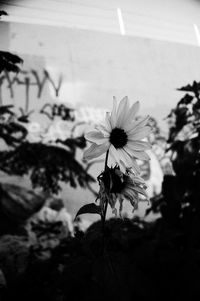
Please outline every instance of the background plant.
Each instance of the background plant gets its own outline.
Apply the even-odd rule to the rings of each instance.
[[[200,191],[199,187],[200,179],[200,93],[200,83],[194,82],[178,89],[178,90],[186,93],[184,95],[180,100],[175,108],[173,108],[168,116],[169,128],[169,134],[167,144],[167,153],[170,155],[173,169],[173,175],[165,175],[162,188],[162,193],[158,196],[152,199],[152,211],[161,213],[162,219],[174,227],[179,234],[184,244],[199,244],[200,202]]]

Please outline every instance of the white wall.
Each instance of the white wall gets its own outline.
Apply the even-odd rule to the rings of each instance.
[[[42,24],[51,24],[55,26],[63,26],[67,27],[120,34],[119,22],[116,8],[120,7],[125,27],[125,31],[127,35],[134,36],[147,37],[157,39],[196,45],[197,41],[193,25],[195,22],[200,28],[200,5],[199,0],[129,0],[73,0],[69,1],[61,0],[8,0],[6,1],[0,0],[0,6],[4,6],[10,17],[3,17],[4,20],[21,22],[25,23]]]
[[[24,58],[24,63],[23,68],[27,70],[36,69],[42,77],[42,69],[45,68],[50,72],[56,83],[60,74],[63,74],[63,84],[60,91],[60,99],[71,103],[75,106],[84,105],[96,107],[100,107],[104,109],[110,109],[113,95],[119,98],[128,95],[132,101],[141,100],[142,113],[147,113],[151,114],[160,120],[164,124],[162,120],[168,113],[171,107],[175,105],[181,96],[181,92],[174,90],[194,80],[200,81],[200,48],[195,46],[188,45],[135,37],[121,36],[112,34],[47,26],[13,23],[0,23],[0,35],[5,38],[1,40],[0,47],[5,48],[7,46],[9,50],[17,53]],[[42,98],[35,102],[36,90],[32,87],[33,92],[30,97],[31,103],[38,107],[42,103],[55,96],[50,92],[47,86]],[[24,88],[18,86],[16,95],[14,100],[16,104],[23,105],[24,99]],[[6,93],[6,86],[3,92]]]

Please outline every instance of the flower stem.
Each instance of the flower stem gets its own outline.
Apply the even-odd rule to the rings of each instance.
[[[104,209],[102,221],[103,225],[103,232],[106,232],[104,231],[105,229],[105,223],[107,210],[108,204],[108,200],[106,200]]]
[[[108,200],[106,199],[103,210],[102,217],[102,226],[103,242],[103,251],[105,248],[105,223],[107,210],[108,204]],[[104,172],[106,171],[107,167],[108,160],[109,150],[107,150],[106,154],[105,163]]]
[[[108,160],[109,150],[107,150],[106,155],[105,162],[104,171],[106,171],[107,167]]]
[[[108,200],[106,198],[105,207],[104,205],[103,219],[103,225],[105,222],[106,216],[108,204]],[[106,171],[107,167],[108,160],[109,150],[107,150],[106,155],[105,162],[104,173]]]

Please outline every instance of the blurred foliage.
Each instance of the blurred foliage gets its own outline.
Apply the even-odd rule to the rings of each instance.
[[[19,72],[20,69],[18,65],[19,64],[23,63],[23,61],[19,56],[12,54],[8,52],[2,51],[0,51],[0,73],[5,70],[9,72]]]
[[[3,139],[6,144],[11,147],[16,147],[20,145],[23,142],[27,135],[27,129],[19,122],[17,117],[13,110],[13,106],[11,105],[3,105],[5,106],[0,106],[0,138]]]
[[[57,116],[61,118],[62,120],[75,121],[75,118],[73,113],[74,111],[74,109],[68,108],[63,104],[51,104],[47,103],[41,108],[40,113],[41,113],[47,116],[50,120],[55,120],[53,119]]]
[[[23,294],[26,293],[25,281],[27,270],[34,267],[36,261],[42,268],[42,262],[45,262],[52,257],[52,251],[62,240],[70,236],[70,231],[65,224],[65,220],[57,221],[38,220],[33,218],[30,223],[26,221],[40,210],[47,198],[47,194],[37,194],[33,191],[17,185],[1,182],[0,185],[0,300],[9,300],[10,296],[13,296],[12,289],[16,294],[15,298],[18,298],[18,293],[23,286]],[[90,175],[87,170],[87,166],[82,165],[76,158],[78,148],[82,149],[87,145],[83,135],[74,137],[75,124],[72,129],[73,133],[66,139],[57,139],[54,143],[42,142],[31,142],[28,138],[28,126],[26,126],[30,121],[30,116],[33,112],[27,112],[20,107],[20,115],[16,112],[16,108],[11,105],[0,105],[0,170],[6,177],[15,175],[20,176],[28,175],[34,188],[41,188],[51,194],[58,193],[61,188],[61,182],[67,183],[73,187],[81,186],[90,188],[89,184],[95,181]],[[51,121],[57,116],[62,120],[76,123],[72,110],[64,105],[53,104],[53,105],[48,104],[41,109],[41,114],[46,114]],[[18,56],[5,51],[0,51],[0,73],[4,72],[20,72],[20,65],[24,61]],[[5,11],[0,11],[0,16],[7,15]],[[65,213],[61,218],[67,217]]]
[[[199,268],[199,255],[197,251],[189,249],[182,249],[182,241],[179,235],[170,228],[165,228],[165,234],[161,223],[148,223],[136,218],[134,220],[124,219],[112,219],[106,222],[106,250],[102,251],[102,235],[100,222],[95,223],[86,231],[85,235],[65,238],[61,240],[59,245],[52,249],[50,257],[45,257],[38,256],[41,251],[35,248],[30,248],[29,263],[25,262],[25,271],[24,276],[17,282],[11,282],[9,277],[6,278],[8,287],[11,289],[7,291],[7,300],[12,300],[16,296],[22,301],[28,300],[32,301],[37,299],[53,301],[64,300],[95,300],[99,301],[104,300],[114,300],[118,301],[125,300],[168,300],[173,297],[179,299],[200,297],[199,286],[200,269]]]
[[[19,72],[20,70],[19,64],[23,63],[23,60],[18,56],[9,52],[4,51],[0,51],[0,73],[5,70],[9,72]],[[8,15],[7,12],[0,10],[0,19],[1,17],[2,16],[6,16]]]
[[[68,183],[75,188],[78,184],[82,187],[86,187],[90,188],[90,183],[96,181],[89,174],[86,168],[76,160],[76,152],[77,148],[83,149],[86,145],[84,136],[76,137],[71,136],[64,140],[58,138],[53,145],[42,141],[35,143],[31,143],[28,139],[28,129],[23,125],[29,123],[29,118],[32,111],[27,114],[20,108],[21,115],[18,116],[12,105],[2,105],[0,108],[0,141],[5,147],[1,147],[0,156],[0,170],[10,175],[17,175],[21,176],[26,175],[30,176],[34,188],[38,186],[51,193],[58,193],[61,188],[60,182]],[[55,117],[59,117],[63,120],[70,122],[75,122],[73,110],[62,104],[46,104],[39,113],[47,115],[52,121]],[[8,72],[12,71],[17,72],[20,70],[18,65],[24,61],[16,55],[6,52],[0,50],[0,74],[3,70]],[[5,11],[0,11],[0,15],[7,15]]]
[[[78,183],[82,187],[88,187],[89,183],[96,181],[89,174],[84,166],[76,160],[76,152],[77,148],[83,149],[86,145],[83,135],[78,137],[70,137],[64,140],[57,139],[54,144],[50,144],[41,142],[33,143],[28,141],[27,137],[28,133],[27,129],[23,124],[22,116],[19,118],[11,105],[9,105],[0,107],[0,137],[1,139],[7,147],[0,151],[0,170],[10,175],[17,175],[21,176],[25,175],[29,175],[33,185],[33,187],[41,187],[46,191],[57,193],[60,189],[60,182],[69,183],[72,187],[76,187]],[[72,117],[69,115],[68,117],[70,122]],[[65,112],[69,112],[66,107]]]
[[[165,175],[162,188],[162,193],[158,196],[152,199],[152,208],[148,211],[161,212],[163,219],[171,224],[175,224],[179,226],[182,233],[185,237],[185,241],[191,241],[192,238],[194,244],[200,244],[199,234],[200,222],[200,192],[199,188],[200,178],[200,84],[194,81],[192,85],[187,85],[177,90],[187,92],[180,100],[175,108],[171,110],[170,114],[168,115],[169,129],[168,146],[167,151],[171,158],[174,174],[172,175]]]
[[[69,151],[55,145],[47,145],[40,143],[35,143],[23,142],[13,150],[0,152],[0,169],[10,175],[19,175],[21,176],[30,174],[30,178],[34,187],[42,187],[46,191],[57,193],[60,189],[60,182],[69,183],[73,188],[77,187],[77,182],[82,187],[87,187],[87,183],[95,180],[87,173],[82,165],[75,159],[74,148],[74,144],[76,145],[79,143],[74,138],[71,144],[67,142],[71,148]]]
[[[7,145],[7,149],[0,152],[0,170],[10,175],[30,175],[30,178],[34,187],[41,187],[46,191],[57,193],[60,189],[60,181],[62,182],[69,183],[72,187],[76,187],[78,183],[82,187],[87,187],[89,183],[95,181],[86,170],[76,159],[76,152],[77,148],[82,149],[87,145],[83,136],[77,137],[70,137],[64,140],[57,139],[54,144],[46,144],[42,142],[32,143],[27,140],[27,136],[28,132],[21,122],[19,122],[16,113],[12,110],[12,106],[2,106],[0,109],[0,137]]]
[[[64,236],[65,238],[70,235],[67,233],[63,236],[63,233],[65,229],[62,222],[60,221],[52,221],[36,219],[31,222],[31,229],[32,233],[34,233],[36,240],[32,245],[32,252],[34,253],[35,259],[40,260],[45,260],[49,258],[51,258],[53,251],[60,243],[63,237]]]
[[[7,12],[0,10],[0,17],[4,15],[4,16],[8,15]]]

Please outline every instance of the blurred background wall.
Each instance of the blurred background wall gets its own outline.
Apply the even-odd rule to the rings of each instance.
[[[163,119],[180,96],[175,89],[192,81],[200,78],[200,65],[199,61],[200,53],[198,38],[198,23],[200,19],[200,5],[198,0],[171,0],[164,4],[163,1],[156,0],[146,1],[100,1],[62,1],[58,0],[30,1],[0,1],[1,7],[10,14],[2,18],[6,22],[1,22],[0,31],[0,48],[18,53],[24,60],[23,69],[27,71],[36,70],[42,79],[42,74],[44,67],[49,72],[56,84],[61,74],[63,79],[59,92],[58,99],[76,106],[84,105],[110,109],[113,95],[119,98],[128,95],[132,101],[141,100],[143,113],[148,113],[154,115],[164,125]],[[55,98],[55,93],[49,84],[50,96],[47,90],[41,95],[41,99],[36,101],[34,93],[34,86],[30,91],[30,105],[35,107],[50,97]],[[22,87],[18,87],[12,100],[17,105],[22,106],[24,96]],[[119,7],[124,27],[120,28]]]

